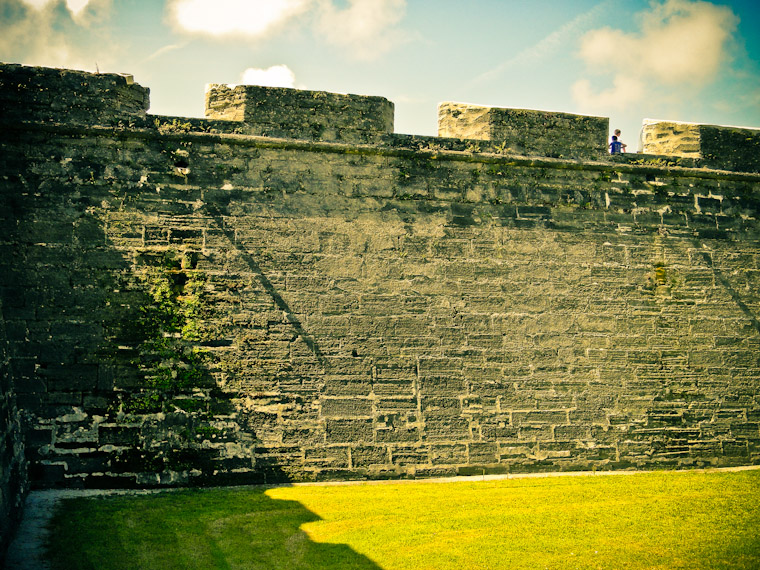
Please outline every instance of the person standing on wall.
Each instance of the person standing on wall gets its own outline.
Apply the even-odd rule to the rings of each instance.
[[[621,154],[623,151],[624,145],[618,141],[618,137],[616,135],[612,135],[612,140],[609,145],[609,154]]]
[[[626,151],[627,145],[623,143],[620,139],[621,137],[621,130],[619,129],[615,129],[614,133],[613,140],[617,140],[620,144],[621,149],[618,153],[625,153]]]

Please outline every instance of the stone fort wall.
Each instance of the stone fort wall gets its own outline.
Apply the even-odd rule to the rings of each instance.
[[[21,418],[16,404],[14,387],[10,364],[10,357],[2,314],[0,309],[0,440],[1,444],[0,449],[0,564],[2,564],[14,529],[19,521],[25,496],[29,485],[28,481],[21,425]]]
[[[0,66],[0,99],[5,107],[0,142],[0,294],[34,486],[109,487],[413,477],[557,470],[681,468],[749,464],[760,462],[760,240],[760,177],[753,153],[708,154],[607,156],[607,119],[548,113],[441,105],[442,138],[392,134],[392,104],[377,98],[248,87],[213,86],[208,93],[208,119],[148,116],[148,92],[124,76]],[[757,130],[726,139],[756,141]]]

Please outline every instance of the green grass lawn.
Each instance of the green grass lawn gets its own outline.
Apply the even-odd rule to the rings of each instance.
[[[563,477],[436,483],[189,490],[137,496],[70,499],[62,501],[52,521],[49,554],[54,569],[328,569],[397,570],[544,569],[634,569],[760,568],[760,471],[710,473],[646,473],[627,476]]]

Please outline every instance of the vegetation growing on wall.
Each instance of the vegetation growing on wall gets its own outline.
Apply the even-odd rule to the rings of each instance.
[[[219,407],[219,395],[208,367],[214,358],[204,345],[219,334],[210,323],[206,289],[208,282],[207,276],[195,268],[197,257],[196,253],[168,250],[157,256],[144,256],[139,260],[137,275],[146,295],[144,304],[140,307],[136,325],[142,338],[136,349],[136,364],[144,380],[142,389],[123,398],[112,412],[128,420],[143,415],[163,412],[191,416],[193,420],[183,432],[187,439],[209,439],[221,432],[210,425],[213,414]]]

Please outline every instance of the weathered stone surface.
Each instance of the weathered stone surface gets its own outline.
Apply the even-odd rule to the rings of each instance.
[[[759,174],[694,168],[699,162],[668,162],[658,156],[596,157],[594,161],[520,156],[486,141],[390,135],[365,145],[238,135],[212,121],[147,117],[131,126],[56,124],[4,115],[0,152],[0,292],[18,405],[32,419],[25,439],[37,486],[147,486],[398,477],[552,470],[713,466],[756,463],[760,460],[760,330]]]
[[[710,168],[749,172],[760,172],[760,130],[756,129],[685,123],[645,119],[642,132],[644,153],[698,158]]]
[[[100,124],[117,125],[120,119],[128,123],[130,119],[145,118],[149,103],[149,90],[134,83],[131,74],[97,74],[59,69],[2,64],[0,68],[0,105],[3,109],[4,120],[32,120],[65,123]]]
[[[19,520],[25,496],[29,487],[24,445],[22,435],[21,418],[17,405],[12,372],[11,362],[2,310],[2,300],[0,300],[0,443],[0,514],[0,563],[4,560],[5,554]]]
[[[461,103],[443,102],[438,107],[438,135],[442,137],[453,137],[488,141],[499,146],[499,150],[511,154],[537,155],[561,158],[581,157],[586,158],[598,157],[606,152],[606,141],[609,125],[607,118],[534,110],[487,107]]]
[[[207,87],[205,116],[210,119],[225,120],[240,122],[239,132],[252,135],[303,139],[319,141],[339,141],[357,143],[375,142],[380,136],[393,132],[394,112],[393,103],[381,97],[365,96],[248,85],[235,85],[212,84]]]
[[[698,124],[645,119],[642,128],[642,136],[643,152],[650,154],[672,155],[679,156],[701,158],[700,126]]]

